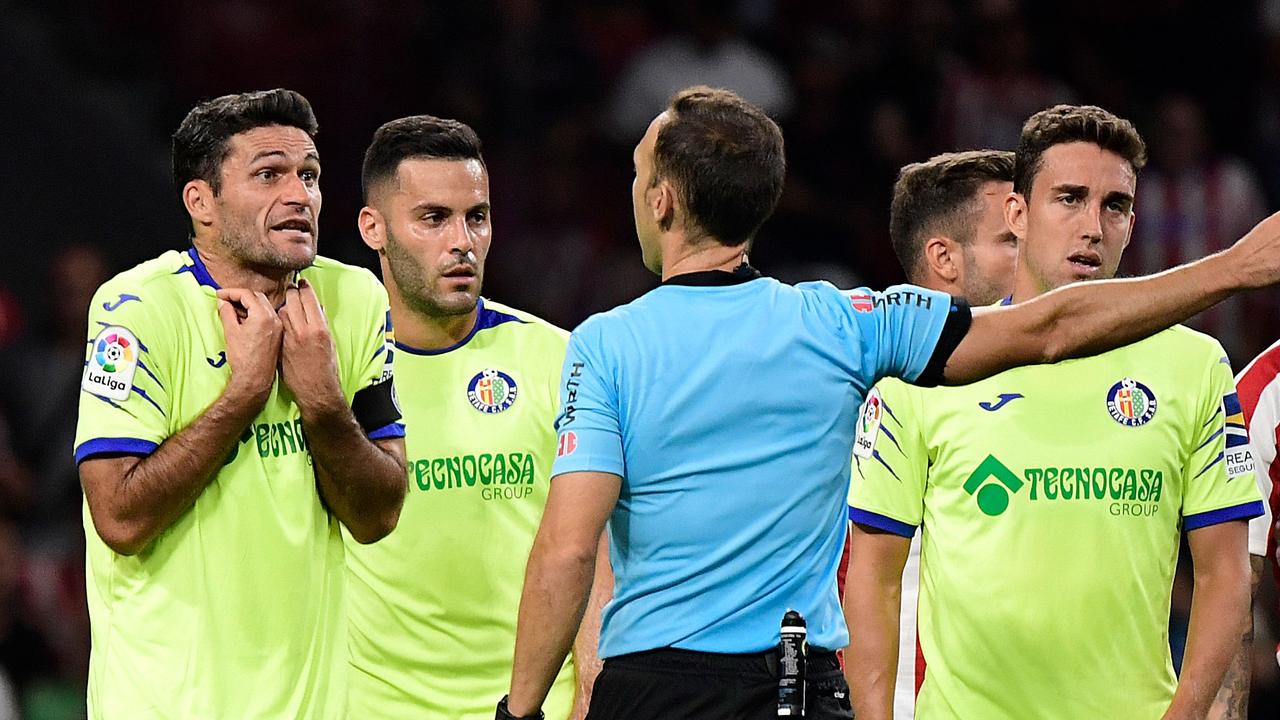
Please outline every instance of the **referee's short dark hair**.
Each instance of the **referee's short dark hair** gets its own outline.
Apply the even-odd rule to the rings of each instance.
[[[172,136],[172,167],[173,179],[180,194],[187,183],[196,179],[204,179],[217,194],[221,188],[221,165],[230,152],[229,140],[234,135],[260,127],[274,125],[300,128],[313,140],[318,131],[318,124],[309,101],[295,90],[278,89],[225,95],[199,103],[187,115]]]
[[[977,193],[987,182],[1013,182],[1014,152],[992,150],[974,150],[937,155],[924,162],[910,164],[903,167],[894,186],[890,212],[890,237],[894,252],[908,277],[913,277],[921,262],[924,243],[931,236],[942,234],[964,244],[970,241],[977,220],[983,211],[985,205]]]
[[[1033,181],[1041,166],[1044,152],[1056,145],[1074,142],[1088,142],[1113,153],[1128,161],[1136,176],[1146,163],[1147,155],[1145,143],[1132,123],[1099,107],[1060,104],[1034,114],[1024,123],[1016,152],[1014,179],[1014,191],[1029,198]]]
[[[699,86],[682,90],[673,96],[667,109],[668,118],[655,139],[653,183],[663,179],[670,180],[693,222],[701,230],[726,245],[739,245],[750,241],[764,222],[771,216],[781,196],[785,173],[783,139],[780,127],[759,108],[730,91]]]
[[[395,176],[402,161],[412,158],[450,160],[477,160],[483,165],[481,141],[473,129],[463,122],[426,115],[416,115],[389,121],[377,129],[364,156],[361,179],[363,199],[367,205],[373,187]]]

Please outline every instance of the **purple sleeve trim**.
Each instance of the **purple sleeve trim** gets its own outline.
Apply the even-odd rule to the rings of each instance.
[[[1211,511],[1185,516],[1183,520],[1184,531],[1189,531],[1212,525],[1235,520],[1246,520],[1264,515],[1264,509],[1261,500]]]
[[[849,506],[849,519],[856,523],[868,526],[903,537],[910,538],[914,536],[916,530],[916,526],[906,523],[872,512]]]
[[[158,446],[156,442],[133,438],[99,438],[85,441],[75,449],[75,457],[77,464],[97,455],[110,454],[118,454],[147,456],[154,452]]]
[[[406,435],[406,429],[404,424],[396,422],[384,426],[368,433],[369,439],[374,440],[393,438],[404,438]]]

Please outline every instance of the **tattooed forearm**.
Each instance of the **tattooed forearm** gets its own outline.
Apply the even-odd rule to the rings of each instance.
[[[1248,713],[1252,661],[1251,657],[1254,633],[1252,611],[1251,607],[1249,620],[1241,639],[1240,645],[1231,663],[1208,716],[1208,720],[1246,720]],[[1251,573],[1251,598],[1255,603],[1264,565],[1264,557],[1250,555]]]

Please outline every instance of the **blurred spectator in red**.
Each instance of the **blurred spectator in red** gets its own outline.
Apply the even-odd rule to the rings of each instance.
[[[6,289],[0,286],[0,349],[10,344],[21,336],[23,329],[21,308],[17,299]]]
[[[5,355],[5,371],[25,381],[5,384],[3,400],[9,417],[14,419],[11,429],[17,458],[35,475],[31,505],[18,522],[24,547],[40,555],[60,558],[79,557],[83,551],[80,515],[81,494],[77,471],[71,451],[73,445],[79,389],[84,363],[88,304],[96,288],[109,276],[107,260],[97,245],[75,244],[55,252],[51,258],[43,308],[48,315],[30,339]]]
[[[960,150],[976,148],[1014,149],[1024,122],[1032,114],[1055,104],[1073,101],[1073,93],[1063,82],[1039,72],[1033,61],[1033,40],[1025,18],[1018,4],[1009,0],[981,0],[977,5],[973,25],[963,34],[971,44],[972,64],[958,63],[948,70],[939,113],[939,132],[944,150]]]
[[[793,108],[794,98],[788,75],[779,63],[740,34],[735,15],[737,3],[730,0],[692,0],[667,4],[676,28],[682,29],[655,42],[633,59],[619,77],[611,99],[610,119],[614,137],[621,142],[636,143],[656,113],[660,111],[675,91],[698,84],[730,89],[763,108],[776,120],[785,118]]]
[[[29,620],[23,595],[25,565],[17,532],[9,521],[0,516],[0,720],[8,720],[22,717],[19,705],[30,705],[42,691],[46,679],[56,675],[56,664],[41,634]]]
[[[4,371],[25,381],[5,384],[2,399],[9,418],[17,462],[32,475],[25,509],[14,518],[22,553],[21,601],[0,603],[16,615],[18,633],[0,641],[0,663],[7,662],[26,704],[47,709],[83,706],[83,690],[88,661],[88,619],[84,593],[84,551],[81,512],[82,494],[72,452],[80,381],[84,365],[88,306],[94,292],[110,273],[104,252],[97,245],[73,244],[51,253],[43,310],[45,315],[29,339],[3,355]],[[30,664],[32,681],[24,679],[28,670],[27,657],[38,657],[44,658]]]
[[[1266,208],[1259,185],[1252,171],[1240,160],[1213,151],[1202,108],[1189,96],[1175,95],[1162,99],[1149,133],[1151,162],[1143,172],[1135,205],[1137,219],[1132,245],[1124,257],[1130,272],[1153,273],[1225,248],[1265,216]],[[1259,306],[1276,298],[1273,290],[1234,298],[1218,305],[1193,319],[1189,325],[1219,339],[1237,368],[1264,350],[1280,333],[1275,305]]]
[[[495,171],[495,237],[485,287],[495,300],[517,304],[565,328],[572,328],[597,309],[607,309],[630,301],[654,287],[658,281],[638,260],[625,187],[632,177],[627,154],[601,157],[590,148],[592,118],[586,113],[557,120],[533,143],[522,167],[513,167],[504,161],[504,170]]]
[[[1256,86],[1254,101],[1253,136],[1251,143],[1267,196],[1271,207],[1280,206],[1280,0],[1269,0],[1263,4],[1260,26],[1263,31],[1260,50],[1260,81]]]

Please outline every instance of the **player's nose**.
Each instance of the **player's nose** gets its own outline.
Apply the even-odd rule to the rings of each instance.
[[[1093,243],[1099,242],[1103,239],[1102,211],[1099,207],[1080,214],[1080,226],[1079,231],[1081,237]]]
[[[451,219],[448,235],[449,251],[465,254],[474,249],[475,241],[470,228],[464,216],[459,215]]]
[[[309,205],[310,197],[306,183],[296,174],[289,174],[282,181],[280,198],[282,203],[294,205]]]

